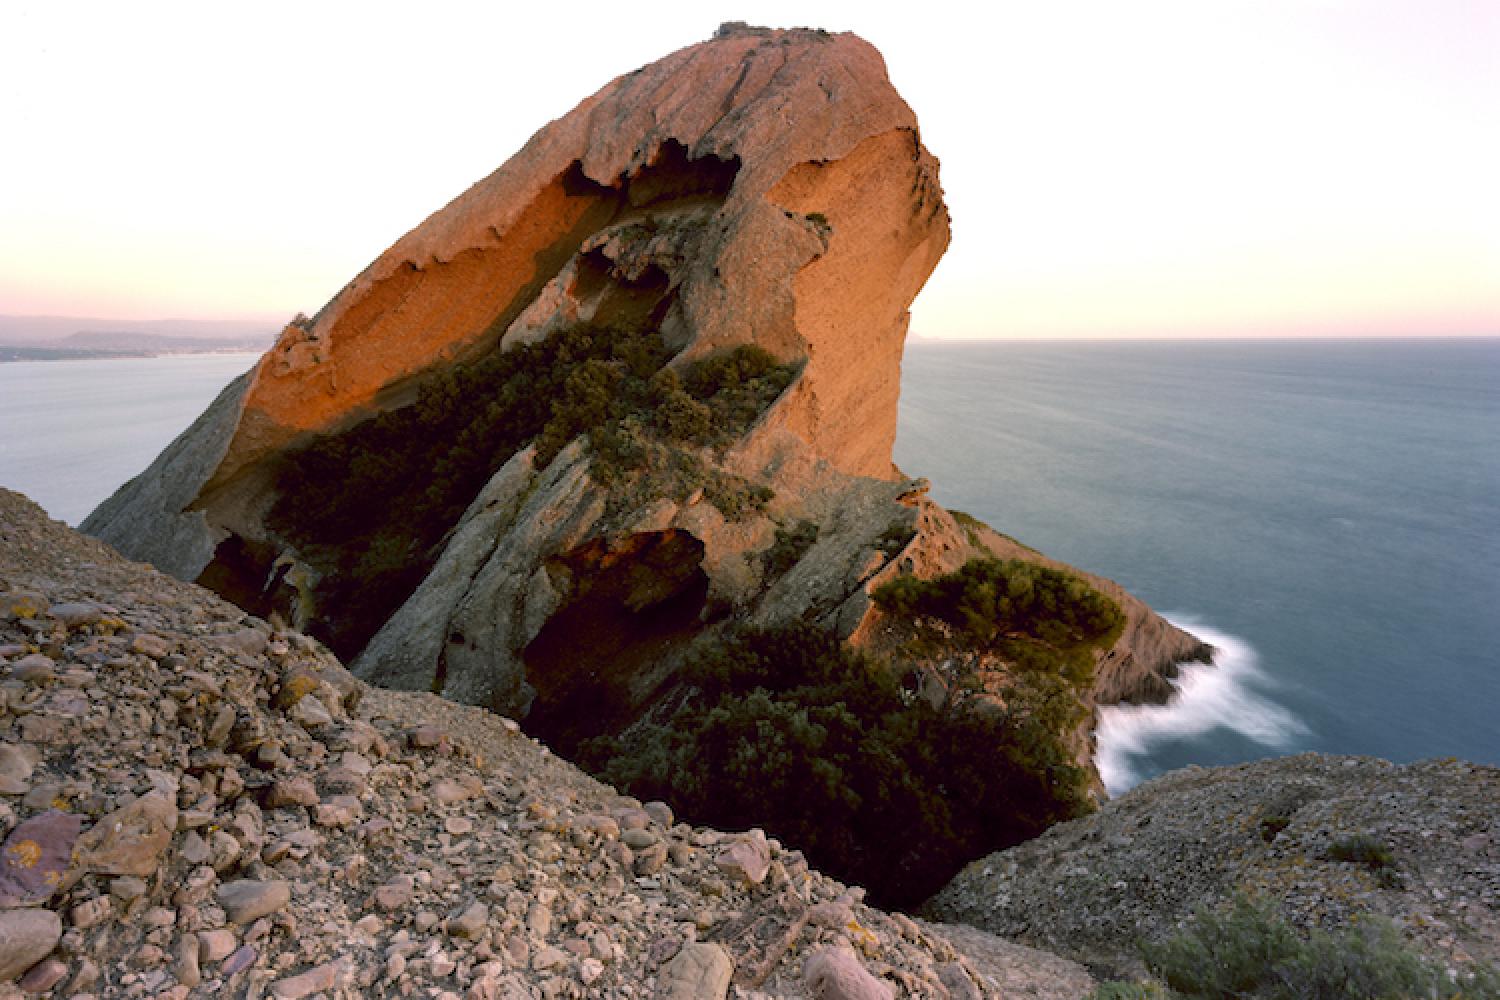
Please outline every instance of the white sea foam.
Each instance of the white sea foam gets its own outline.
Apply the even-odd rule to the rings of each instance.
[[[1187,664],[1172,682],[1176,690],[1166,705],[1116,705],[1100,708],[1095,761],[1109,794],[1118,795],[1141,781],[1140,764],[1157,744],[1225,729],[1272,749],[1287,749],[1307,728],[1294,716],[1258,690],[1270,684],[1258,665],[1256,651],[1245,641],[1184,616],[1163,616],[1216,648],[1212,664]]]

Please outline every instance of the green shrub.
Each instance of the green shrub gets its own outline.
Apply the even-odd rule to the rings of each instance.
[[[710,408],[712,430],[707,443],[723,444],[733,440],[750,427],[765,409],[781,395],[801,371],[801,363],[782,364],[762,348],[752,345],[740,345],[726,352],[698,361],[689,367],[682,381],[687,392]]]
[[[986,557],[973,559],[953,573],[929,580],[903,575],[877,588],[872,597],[883,611],[911,618],[917,627],[917,647],[946,656],[950,645],[997,656],[1016,672],[1063,678],[1077,692],[1092,684],[1094,650],[1111,646],[1122,630],[1125,618],[1116,603],[1093,589],[1077,576],[1030,562]]]
[[[961,631],[971,641],[981,646],[997,645],[1016,633],[1054,645],[1098,645],[1113,641],[1124,621],[1118,606],[1075,575],[1030,562],[986,557],[972,559],[955,572],[928,581],[905,575],[879,588],[873,596],[882,608],[893,613],[936,618]]]
[[[815,543],[819,533],[817,523],[801,519],[793,528],[776,527],[774,543],[763,553],[763,563],[764,575],[768,580],[778,578],[792,569]]]
[[[1394,853],[1377,838],[1368,834],[1357,834],[1333,843],[1328,847],[1327,856],[1332,861],[1364,864],[1372,870],[1389,867],[1395,864]]]
[[[595,739],[584,746],[582,761],[605,779],[640,797],[662,797],[692,821],[730,828],[760,826],[796,845],[823,871],[866,886],[883,905],[909,907],[927,898],[975,857],[1019,842],[1089,809],[1088,781],[1055,733],[1023,707],[1024,699],[948,712],[909,696],[892,664],[849,650],[832,634],[805,624],[778,629],[742,631],[691,656],[681,675],[691,694],[620,736]]]
[[[1440,964],[1427,959],[1406,944],[1389,921],[1373,916],[1359,918],[1337,935],[1316,931],[1303,937],[1272,906],[1239,894],[1221,913],[1201,909],[1179,935],[1143,949],[1149,967],[1177,996],[1199,1000],[1407,1000],[1421,997],[1487,1000],[1500,996],[1494,971],[1485,967],[1472,968],[1454,980]]]

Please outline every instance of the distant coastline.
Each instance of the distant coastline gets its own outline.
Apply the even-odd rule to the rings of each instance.
[[[251,344],[222,344],[209,347],[193,347],[146,349],[72,348],[52,346],[26,346],[0,345],[0,363],[31,361],[65,361],[119,359],[145,359],[176,355],[235,354],[263,351],[265,345]]]
[[[172,355],[264,352],[275,340],[276,325],[262,321],[194,320],[119,321],[79,317],[33,317],[0,315],[0,362],[151,358]]]

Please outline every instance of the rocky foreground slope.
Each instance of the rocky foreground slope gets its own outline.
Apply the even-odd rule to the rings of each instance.
[[[1139,941],[1166,938],[1199,907],[1222,907],[1238,891],[1274,901],[1291,922],[1303,928],[1339,929],[1365,914],[1387,916],[1422,950],[1452,963],[1500,965],[1500,769],[1449,759],[1399,766],[1377,759],[1306,754],[1232,767],[1178,771],[1138,787],[1086,818],[1055,826],[1033,841],[972,863],[927,908],[937,918],[981,928],[1083,961],[1106,978],[1140,973]]]
[[[54,996],[534,997],[998,997],[995,981],[1027,984],[1006,996],[1056,996],[1053,964],[1037,966],[1025,950],[1003,949],[987,974],[957,952],[936,929],[864,906],[862,894],[811,871],[797,850],[759,835],[686,827],[663,805],[626,799],[560,760],[503,718],[431,696],[369,689],[306,635],[273,627],[202,590],[135,563],[53,521],[19,495],[0,490],[0,887],[0,985]]]

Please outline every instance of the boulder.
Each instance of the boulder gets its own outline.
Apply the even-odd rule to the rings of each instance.
[[[26,820],[14,828],[0,847],[0,906],[41,904],[52,897],[71,861],[74,847],[81,829],[83,819],[79,816],[52,809]]]
[[[291,899],[291,883],[279,880],[266,881],[242,879],[222,884],[217,891],[217,900],[230,921],[243,926],[286,907]]]

